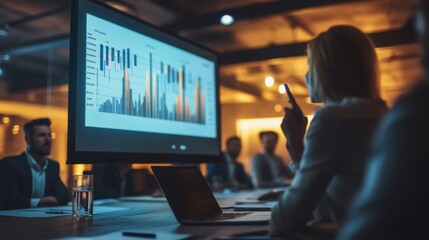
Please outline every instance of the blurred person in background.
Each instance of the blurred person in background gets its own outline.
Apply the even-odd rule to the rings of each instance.
[[[285,186],[289,184],[294,175],[290,169],[286,165],[282,157],[275,154],[275,149],[277,145],[278,141],[278,134],[273,131],[264,131],[259,134],[260,141],[264,152],[255,154],[251,162],[252,176],[252,181],[256,188],[269,188]]]
[[[55,161],[47,158],[51,152],[52,139],[50,126],[51,122],[49,118],[41,118],[30,121],[24,124],[25,140],[27,147],[23,153],[17,156],[6,157],[0,162],[2,190],[2,198],[6,209],[26,208],[61,205],[66,205],[69,199],[69,195],[67,189],[61,180],[59,174],[59,164]]]
[[[245,172],[243,164],[239,163],[238,160],[241,150],[241,139],[236,136],[230,136],[226,141],[226,151],[222,153],[221,159],[221,163],[207,163],[207,174],[206,178],[208,182],[214,191],[221,191],[225,188],[240,189],[248,189],[252,188],[252,184],[249,177]]]

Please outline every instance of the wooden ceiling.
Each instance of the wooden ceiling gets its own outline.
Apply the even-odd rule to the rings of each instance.
[[[413,29],[412,1],[396,0],[328,0],[324,1],[312,0],[144,0],[137,1],[126,0],[110,0],[105,2],[167,30],[210,48],[220,53],[221,100],[223,104],[249,103],[262,100],[274,101],[283,97],[277,90],[281,83],[289,83],[296,94],[304,99],[308,95],[303,76],[307,70],[305,51],[306,42],[331,26],[339,24],[347,24],[359,27],[375,41],[382,74],[381,83],[383,95],[388,102],[392,103],[400,93],[404,92],[414,84],[421,74],[420,63],[420,54]],[[15,98],[27,101],[46,101],[46,86],[51,84],[55,86],[51,98],[60,98],[52,104],[66,105],[66,85],[68,81],[68,57],[69,13],[67,7],[71,1],[63,0],[15,0],[13,1],[0,1],[0,67],[4,73],[0,76],[0,87],[10,89],[1,98]],[[235,23],[228,26],[220,25],[219,18],[224,14],[229,14],[235,17]],[[266,88],[264,78],[269,75],[275,79],[274,86]]]

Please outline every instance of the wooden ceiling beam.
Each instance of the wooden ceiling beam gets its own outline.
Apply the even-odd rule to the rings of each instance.
[[[185,30],[207,27],[212,25],[219,24],[220,19],[224,14],[228,14],[234,17],[235,21],[265,17],[272,15],[285,13],[298,10],[329,5],[352,2],[372,1],[374,0],[323,0],[325,1],[317,0],[289,0],[285,1],[275,1],[242,6],[234,8],[221,10],[207,14],[197,16],[193,15],[183,17],[180,21],[180,19],[173,24],[165,26],[163,27],[173,32],[179,32]]]
[[[237,81],[236,77],[233,75],[229,76],[221,76],[220,79],[221,79],[220,84],[225,87],[238,91],[249,94],[258,98],[262,98],[262,93],[260,89],[257,86],[243,82]]]
[[[260,61],[278,58],[283,58],[301,56],[306,55],[306,51],[307,41],[298,43],[279,45],[273,45],[266,47],[254,49],[243,50],[225,53],[220,55],[220,65],[226,65],[243,63],[247,62]],[[417,42],[417,36],[413,27],[408,24],[406,26],[400,29],[393,30],[369,34],[369,36],[372,40],[377,48],[415,43]]]

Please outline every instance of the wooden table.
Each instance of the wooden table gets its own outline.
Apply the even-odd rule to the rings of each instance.
[[[0,239],[10,239],[14,240],[19,239],[43,239],[79,237],[91,237],[98,236],[124,230],[139,230],[149,232],[153,231],[157,232],[162,231],[191,234],[197,239],[213,239],[222,236],[251,231],[269,229],[269,225],[235,226],[186,226],[178,224],[171,210],[166,202],[134,201],[121,201],[114,203],[107,203],[102,206],[111,206],[128,208],[126,210],[96,215],[91,222],[76,222],[72,221],[71,216],[65,216],[46,218],[24,218],[0,216]],[[303,234],[291,235],[290,239],[333,239],[332,235],[308,232]]]

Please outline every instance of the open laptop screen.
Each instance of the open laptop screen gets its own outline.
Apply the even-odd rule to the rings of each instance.
[[[152,168],[157,180],[165,195],[169,204],[173,211],[178,221],[210,216],[214,216],[222,213],[222,212],[207,183],[198,168],[193,166],[183,166],[171,167],[153,166]]]

